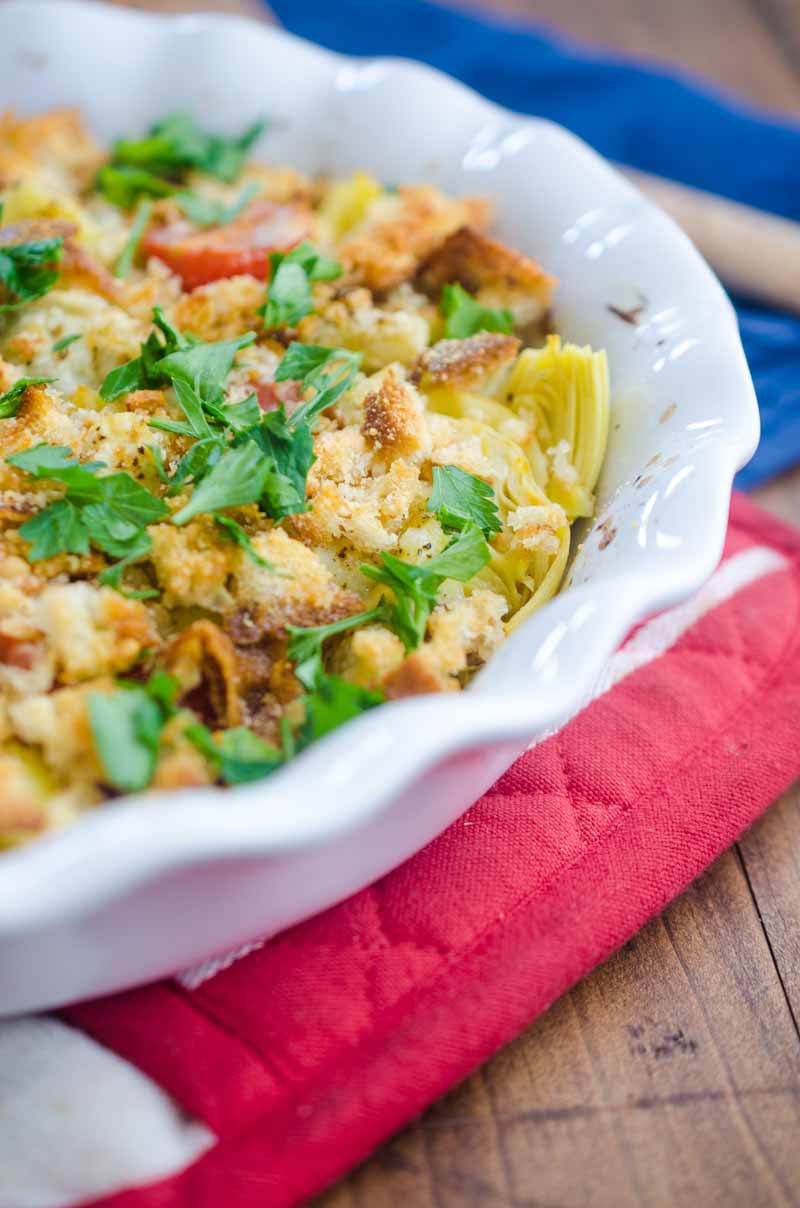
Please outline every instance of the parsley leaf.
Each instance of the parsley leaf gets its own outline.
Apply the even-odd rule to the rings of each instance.
[[[158,445],[148,445],[146,448],[152,461],[158,477],[161,483],[167,485],[170,481],[162,450]]]
[[[154,328],[141,348],[140,356],[108,373],[100,389],[101,398],[110,402],[128,392],[140,389],[157,388],[180,382],[190,387],[197,395],[202,406],[219,404],[223,397],[224,382],[232,367],[236,351],[255,342],[255,333],[249,333],[232,340],[202,343],[180,333],[157,306],[153,313]],[[172,431],[185,431],[170,425],[170,421],[158,421],[158,425]],[[184,398],[178,400],[185,409]]]
[[[99,391],[100,397],[107,401],[112,401],[125,394],[138,390],[148,388],[150,384],[145,376],[141,357],[128,362],[109,372],[102,384]]]
[[[392,589],[395,601],[385,604],[382,618],[399,636],[408,650],[415,650],[423,640],[429,616],[436,604],[438,591],[444,579],[451,578],[466,583],[488,563],[490,555],[489,548],[480,529],[469,520],[460,532],[443,551],[422,565],[409,564],[385,552],[381,553],[381,567],[363,563],[359,569],[367,577]]]
[[[153,329],[140,349],[140,356],[118,367],[107,375],[100,388],[100,396],[107,402],[112,401],[124,394],[134,390],[159,387],[169,382],[158,370],[159,362],[174,352],[192,347],[192,340],[178,331],[167,319],[160,307],[155,307],[153,311]]]
[[[295,664],[294,671],[295,675],[306,688],[313,690],[320,675],[324,674],[322,663],[322,646],[326,639],[356,627],[382,618],[383,610],[379,607],[328,624],[304,629],[292,626],[285,627],[288,636],[287,657]]]
[[[486,537],[501,531],[502,527],[492,487],[483,480],[455,466],[437,466],[433,466],[433,486],[426,510],[436,514],[443,528],[448,531],[461,531],[468,522],[474,523]]]
[[[20,527],[20,535],[32,544],[27,557],[35,561],[63,552],[82,554],[88,553],[89,543],[113,557],[126,559],[125,565],[149,552],[152,544],[149,535],[142,531],[147,525],[168,515],[167,505],[124,471],[101,476],[97,471],[105,467],[99,462],[79,464],[68,447],[41,445],[10,456],[5,460],[37,478],[62,482],[67,488],[64,497],[50,504]],[[107,580],[116,586],[112,576]]]
[[[69,346],[83,337],[81,333],[68,335],[54,342],[52,346],[52,351],[57,353],[62,351],[69,347]]]
[[[123,209],[130,209],[141,196],[160,198],[169,196],[175,192],[176,186],[141,168],[111,163],[102,167],[97,177],[97,188],[109,201]]]
[[[203,440],[197,440],[180,460],[177,465],[171,479],[164,478],[170,484],[167,494],[171,496],[178,494],[184,483],[190,479],[197,483],[219,460],[226,447],[215,435]]]
[[[239,174],[249,150],[266,127],[263,121],[255,122],[236,138],[209,134],[197,127],[190,115],[184,112],[176,112],[155,123],[144,138],[137,140],[120,140],[113,146],[112,165],[129,165],[153,173],[170,177],[181,177],[188,169],[195,168],[226,181],[233,180]]]
[[[262,413],[258,402],[257,395],[253,393],[240,402],[233,404],[225,404],[214,414],[225,426],[233,429],[238,432],[246,431],[258,425]]]
[[[444,334],[446,338],[467,338],[481,331],[508,333],[513,330],[513,314],[505,308],[485,308],[458,284],[443,286],[440,308],[445,318]]]
[[[310,422],[321,412],[335,403],[354,383],[363,355],[349,350],[292,343],[276,369],[275,381],[296,380],[301,382],[304,390],[314,389],[314,396],[300,405],[291,416],[288,426],[295,428],[303,422]]]
[[[284,761],[283,753],[273,746],[267,743],[246,727],[236,727],[223,731],[216,740],[207,727],[198,723],[189,725],[185,731],[186,736],[217,769],[221,779],[228,785],[246,783],[260,779],[277,769]]]
[[[307,240],[288,253],[275,252],[270,255],[271,271],[266,303],[259,311],[264,317],[265,327],[272,328],[293,325],[313,310],[311,286],[312,282],[323,280],[334,280],[342,274],[343,269],[337,262],[323,255]]]
[[[176,682],[164,672],[158,672],[144,685],[121,683],[114,693],[91,693],[88,700],[89,714],[94,745],[109,784],[123,792],[135,792],[146,788],[152,779],[156,767],[162,728],[175,712]]]
[[[11,388],[5,392],[0,394],[0,419],[12,418],[17,415],[26,389],[30,386],[46,385],[54,381],[54,378],[30,378],[24,377],[17,380]]]
[[[313,691],[304,697],[305,717],[298,734],[299,748],[306,747],[344,723],[356,717],[366,710],[383,703],[384,697],[379,693],[368,690],[335,676],[323,674],[318,676]]]
[[[129,237],[117,261],[114,271],[115,278],[125,278],[130,271],[152,211],[152,205],[150,201],[145,200],[140,202],[132,224]]]
[[[51,557],[63,552],[81,555],[89,552],[88,536],[81,520],[79,509],[67,499],[61,499],[52,503],[23,524],[19,531],[22,537],[30,543],[28,559],[32,562]]]
[[[259,426],[248,433],[248,438],[255,442],[270,459],[272,471],[265,482],[260,503],[263,510],[275,520],[307,510],[306,493],[307,474],[314,460],[312,431],[308,423],[303,421],[291,428],[284,410],[280,409],[265,414]]]
[[[182,509],[172,516],[172,523],[182,525],[200,513],[217,511],[226,508],[257,502],[262,493],[271,469],[269,461],[255,442],[249,441],[237,446],[226,449],[214,466],[195,487],[191,499]]]
[[[59,275],[57,265],[63,254],[64,236],[60,236],[13,244],[0,243],[0,312],[12,310],[43,295],[53,286]]]
[[[424,574],[437,576],[441,581],[449,578],[461,582],[468,582],[488,563],[490,556],[489,548],[480,530],[475,524],[467,522],[461,531],[441,552],[430,559],[420,569]]]
[[[257,552],[248,535],[239,523],[232,518],[214,513],[214,522],[224,531],[227,537],[242,548],[250,559],[257,565],[265,569],[274,570],[274,566]]]
[[[232,203],[227,205],[220,202],[211,200],[189,190],[185,190],[175,194],[174,199],[188,219],[197,227],[215,227],[229,224],[236,219],[259,191],[259,185],[255,180],[245,185],[238,198]]]
[[[96,519],[94,529],[91,533],[92,541],[110,555],[120,559],[99,573],[98,579],[101,584],[111,587],[130,598],[144,599],[155,598],[160,594],[156,589],[148,589],[140,591],[130,591],[123,588],[122,581],[124,573],[127,567],[149,554],[152,547],[152,541],[148,533],[137,529],[124,520],[115,524],[113,516],[100,516]],[[89,508],[84,510],[84,520]]]
[[[256,338],[255,333],[251,332],[235,339],[210,343],[200,343],[171,353],[159,360],[156,367],[159,375],[174,382],[179,381],[185,382],[193,388],[203,403],[218,403],[222,399],[224,382],[233,365],[236,352],[252,344]]]

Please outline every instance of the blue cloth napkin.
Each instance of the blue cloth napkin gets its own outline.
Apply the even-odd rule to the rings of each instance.
[[[607,157],[800,220],[800,125],[759,112],[736,98],[686,77],[636,65],[609,52],[600,53],[540,33],[531,26],[474,16],[420,0],[270,0],[273,10],[288,30],[340,52],[358,55],[388,54],[422,60],[457,77],[491,99],[512,109],[548,117],[572,129]],[[762,440],[757,454],[738,478],[739,486],[753,486],[800,461],[800,321],[736,299],[743,341],[758,392],[762,421]]]

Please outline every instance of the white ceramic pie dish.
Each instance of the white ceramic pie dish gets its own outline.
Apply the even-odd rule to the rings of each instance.
[[[71,829],[0,857],[0,1014],[54,1005],[167,974],[260,935],[272,934],[355,891],[419,849],[469,806],[531,740],[565,721],[585,703],[609,655],[636,619],[691,594],[711,574],[722,549],[733,474],[749,458],[758,440],[758,412],[731,305],[708,268],[679,229],[579,140],[553,124],[506,112],[432,69],[403,61],[343,59],[258,23],[222,16],[161,17],[79,3],[11,3],[0,5],[0,104],[31,113],[62,104],[78,104],[101,137],[139,130],[168,111],[188,107],[204,125],[231,132],[261,113],[273,121],[255,154],[312,169],[370,168],[387,181],[429,180],[455,192],[487,193],[495,199],[499,234],[542,260],[561,279],[555,316],[562,335],[608,349],[614,398],[611,439],[595,521],[574,561],[567,589],[517,631],[465,694],[412,699],[375,710],[320,743],[268,781],[232,790],[207,789],[130,800],[96,811]]]

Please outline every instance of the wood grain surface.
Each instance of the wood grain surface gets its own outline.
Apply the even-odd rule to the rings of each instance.
[[[800,792],[797,787],[774,805],[743,839],[628,945],[556,1004],[524,1034],[316,1203],[316,1208],[694,1208],[771,1208],[800,1202]],[[753,101],[795,115],[800,114],[800,2],[788,0],[483,0],[484,7],[524,17],[593,43],[704,74]],[[765,506],[800,524],[800,469],[756,494]],[[136,7],[264,12],[258,0],[130,0]]]

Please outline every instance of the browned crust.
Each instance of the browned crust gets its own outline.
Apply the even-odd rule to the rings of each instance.
[[[113,302],[120,301],[120,285],[111,274],[88,253],[76,240],[78,229],[75,224],[65,220],[52,218],[33,218],[0,228],[0,246],[11,247],[23,243],[58,238],[63,239],[63,253],[61,259],[52,263],[58,267],[62,284],[83,286]]]
[[[63,108],[26,118],[20,118],[12,111],[0,112],[0,183],[11,183],[21,178],[37,164],[55,160],[66,166],[78,188],[88,187],[105,156],[88,131],[77,108]]]
[[[394,453],[411,453],[420,447],[424,429],[424,421],[420,407],[410,386],[401,380],[394,368],[390,366],[385,372],[378,390],[367,395],[364,404],[364,418],[361,430],[365,438],[378,447],[391,449]]]
[[[408,696],[427,694],[442,691],[446,686],[441,675],[437,675],[426,658],[419,651],[409,655],[395,672],[388,676],[383,685],[384,693],[388,699],[397,699]]]
[[[159,389],[143,389],[130,392],[125,397],[125,409],[129,411],[153,415],[157,415],[164,411],[166,404],[166,396],[164,391]]]
[[[423,353],[414,370],[414,379],[424,386],[437,386],[452,385],[467,386],[477,384],[513,361],[520,349],[521,342],[516,336],[484,332],[464,339],[449,339],[441,340]]]
[[[344,590],[334,590],[327,601],[283,601],[274,608],[258,608],[254,609],[256,622],[260,627],[263,634],[273,636],[285,636],[287,626],[307,628],[328,624],[363,611],[363,604],[356,593]]]
[[[414,277],[420,263],[453,230],[465,224],[480,228],[487,226],[491,216],[491,205],[483,198],[448,199],[431,186],[413,186],[400,189],[400,211],[391,217],[376,221],[358,234],[342,242],[337,250],[338,257],[349,271],[350,281],[364,284],[374,291],[384,291]]]
[[[457,282],[472,294],[487,286],[512,293],[522,292],[534,295],[544,307],[548,304],[556,279],[550,275],[535,261],[516,250],[470,226],[462,226],[448,236],[421,265],[416,281],[419,288],[437,301],[443,285]]]

